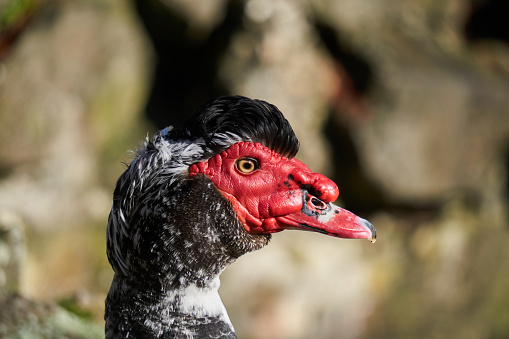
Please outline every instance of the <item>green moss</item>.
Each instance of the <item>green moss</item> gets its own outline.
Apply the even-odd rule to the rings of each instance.
[[[91,311],[81,308],[78,304],[74,298],[62,298],[57,302],[59,306],[85,320],[91,320],[93,319],[93,315]]]
[[[35,0],[11,0],[6,3],[3,8],[0,8],[0,31],[6,30],[8,29],[17,22],[23,17],[32,11],[35,6]]]
[[[56,306],[52,303],[45,303],[29,299],[14,293],[10,293],[0,290],[0,328],[0,338],[11,339],[29,339],[33,338],[48,339],[94,339],[104,338],[104,325],[86,320],[66,310]]]
[[[104,326],[98,324],[86,321],[70,313],[60,310],[59,310],[50,317],[48,322],[52,331],[51,330],[52,338],[55,338],[59,333],[61,338],[72,339],[100,339],[104,338]]]

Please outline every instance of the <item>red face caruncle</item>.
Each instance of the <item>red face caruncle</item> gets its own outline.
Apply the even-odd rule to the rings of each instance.
[[[335,183],[323,175],[313,172],[303,163],[295,159],[286,158],[258,143],[239,142],[206,161],[190,165],[190,178],[200,173],[209,177],[216,187],[233,205],[238,217],[248,233],[272,233],[291,228],[315,231],[335,236],[349,238],[363,238],[374,239],[374,228],[368,227],[363,219],[330,203],[338,198],[339,191]]]

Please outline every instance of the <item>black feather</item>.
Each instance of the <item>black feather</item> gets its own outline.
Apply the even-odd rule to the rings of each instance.
[[[175,137],[194,140],[202,138],[214,155],[226,149],[223,143],[218,143],[216,138],[217,134],[228,134],[237,136],[242,140],[260,143],[267,147],[284,156],[291,158],[295,156],[299,149],[299,142],[289,123],[276,106],[261,100],[252,99],[241,96],[225,96],[208,102],[201,106],[182,128],[180,132],[175,134]]]

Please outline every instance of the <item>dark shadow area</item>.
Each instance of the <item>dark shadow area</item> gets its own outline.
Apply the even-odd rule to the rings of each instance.
[[[366,60],[361,56],[351,51],[338,37],[338,32],[332,27],[322,21],[316,20],[313,23],[315,29],[322,43],[332,58],[341,65],[350,78],[355,90],[358,94],[363,95],[367,93],[370,87],[374,75],[372,68]]]
[[[334,170],[332,179],[337,183],[340,190],[340,198],[343,202],[346,208],[357,212],[373,212],[387,207],[388,203],[382,192],[375,187],[367,178],[361,166],[357,151],[346,126],[329,119],[325,125],[324,135],[333,147],[332,148],[333,162]]]
[[[387,202],[383,195],[367,178],[360,164],[357,151],[349,133],[347,125],[334,118],[337,111],[331,108],[329,119],[325,124],[324,135],[332,146],[332,151],[334,171],[332,179],[340,186],[340,197],[345,207],[359,213],[372,212],[387,206]],[[332,27],[321,21],[314,21],[314,27],[320,40],[332,59],[344,69],[356,95],[362,96],[367,95],[373,78],[373,71],[367,60],[356,54],[341,41],[337,31]]]
[[[10,175],[14,172],[14,166],[11,166],[13,165],[7,163],[3,163],[3,161],[0,161],[0,181],[3,180],[8,179]]]
[[[505,195],[506,201],[509,205],[509,143],[506,145],[504,157],[505,161],[504,165],[505,173]]]
[[[334,171],[332,179],[337,183],[340,189],[340,198],[347,209],[360,214],[369,214],[381,210],[404,216],[418,223],[435,216],[438,211],[438,206],[432,205],[424,205],[416,206],[402,202],[397,202],[391,199],[369,179],[359,160],[359,156],[349,131],[347,120],[338,118],[341,114],[347,116],[348,112],[339,112],[337,107],[331,107],[328,121],[324,124],[325,128],[324,135],[332,146],[332,151]],[[332,59],[344,69],[349,83],[353,84],[354,95],[360,98],[367,96],[375,76],[373,69],[367,59],[356,53],[341,41],[340,34],[333,28],[322,22],[316,21],[314,25],[320,39]]]
[[[366,215],[372,214],[378,211],[382,211],[391,213],[397,216],[404,217],[411,222],[408,224],[417,225],[433,218],[439,213],[440,206],[440,202],[416,205],[392,199],[386,195],[377,186],[367,175],[361,164],[355,145],[350,134],[348,126],[333,118],[333,114],[329,114],[329,119],[325,124],[324,135],[332,146],[332,161],[334,170],[331,179],[336,182],[340,190],[340,197],[343,207],[357,214]]]
[[[505,42],[509,42],[509,1],[505,0],[486,0],[482,1],[472,1],[471,11],[464,28],[465,35],[468,40],[473,41],[483,39],[491,39],[500,40]]]
[[[159,129],[171,125],[179,125],[204,102],[222,95],[229,94],[227,88],[218,78],[219,61],[229,45],[231,39],[242,25],[244,1],[229,1],[223,20],[208,34],[201,35],[194,32],[187,21],[182,16],[155,0],[135,0],[136,9],[144,25],[156,52],[156,63],[152,90],[146,108],[146,115]]]

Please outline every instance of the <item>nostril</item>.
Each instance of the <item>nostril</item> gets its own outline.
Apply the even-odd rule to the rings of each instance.
[[[315,208],[319,210],[326,210],[327,208],[327,204],[321,200],[313,196],[312,196],[309,201],[312,205]]]

